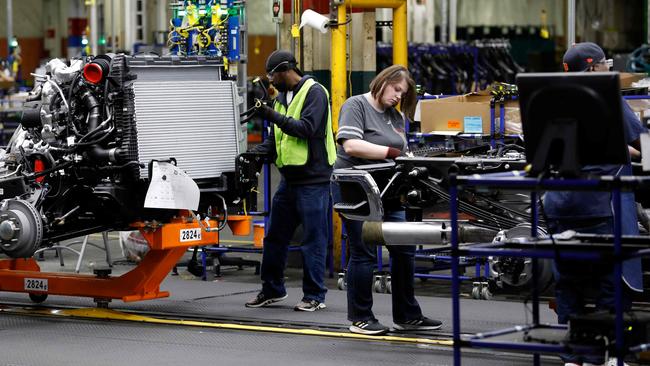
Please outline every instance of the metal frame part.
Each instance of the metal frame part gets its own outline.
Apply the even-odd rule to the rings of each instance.
[[[336,169],[333,173],[333,181],[337,184],[353,184],[361,188],[366,195],[355,202],[343,202],[337,203],[332,207],[349,220],[372,221],[382,221],[384,213],[380,190],[372,176],[367,171],[351,169]]]

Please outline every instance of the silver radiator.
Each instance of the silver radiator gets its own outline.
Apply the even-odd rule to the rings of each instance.
[[[139,161],[147,165],[152,159],[166,160],[172,157],[176,159],[179,167],[195,179],[220,177],[222,173],[235,171],[235,159],[240,151],[241,128],[239,121],[238,97],[235,83],[231,81],[211,80],[193,80],[175,81],[155,80],[139,76],[134,83],[135,103],[135,115],[137,130]],[[140,170],[141,178],[147,178],[148,174],[147,167]],[[159,73],[169,75],[174,73]]]

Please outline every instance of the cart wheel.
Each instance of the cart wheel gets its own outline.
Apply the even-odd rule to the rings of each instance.
[[[337,288],[340,290],[346,290],[346,287],[345,278],[339,278],[337,282]]]
[[[47,299],[48,295],[49,294],[43,293],[29,293],[29,298],[35,303],[41,303],[45,301]]]
[[[385,284],[380,279],[376,279],[378,280],[375,280],[374,287],[376,293],[385,293],[386,291]]]
[[[492,298],[492,294],[489,290],[489,289],[486,285],[482,287],[480,295],[482,300],[489,300]]]
[[[480,299],[480,290],[478,285],[474,285],[472,289],[471,296],[472,299]]]
[[[389,278],[386,282],[386,292],[389,294],[393,293],[392,292],[392,283],[390,279]]]

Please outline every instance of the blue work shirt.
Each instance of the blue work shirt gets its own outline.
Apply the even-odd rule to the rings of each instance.
[[[550,191],[545,194],[544,201],[544,210],[547,217],[551,219],[564,219],[569,218],[578,220],[583,219],[613,217],[613,208],[611,204],[611,193],[594,191],[590,192],[562,191]],[[624,99],[622,103],[625,139],[628,144],[638,139],[641,133],[647,132],[628,104]],[[584,173],[595,176],[611,175],[616,176],[624,176],[632,174],[631,163],[623,165],[588,165],[581,168]],[[626,203],[634,204],[634,193],[624,193],[622,198],[623,204],[623,210],[630,209],[637,210],[634,208],[625,207]]]
[[[613,208],[610,192],[595,191],[589,192],[565,191],[550,191],[545,194],[544,201],[544,209],[546,216],[550,219],[558,219],[567,222],[580,220],[613,217]],[[636,204],[633,192],[623,192],[621,196],[621,222],[623,235],[638,235],[638,220],[636,212]],[[641,123],[624,99],[622,103],[625,139],[628,144],[638,139],[641,133],[648,131]],[[640,257],[623,262],[623,279],[630,288],[636,291],[643,291],[643,283],[641,263]],[[628,163],[624,165],[591,165],[583,167],[582,171],[592,175],[606,175],[623,176],[632,175],[630,160],[628,155]]]

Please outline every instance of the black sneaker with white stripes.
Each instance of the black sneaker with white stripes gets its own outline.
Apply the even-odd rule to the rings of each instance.
[[[402,323],[395,323],[394,329],[401,331],[415,331],[436,330],[441,328],[443,322],[436,320],[430,319],[423,316],[422,317]]]
[[[326,308],[326,304],[315,300],[304,299],[299,302],[299,303],[295,305],[294,310],[296,311],[300,311],[313,312],[317,310],[324,309]]]
[[[371,335],[381,335],[386,334],[390,329],[380,323],[375,319],[366,321],[361,321],[353,322],[349,328],[350,332],[358,334]]]
[[[245,306],[251,308],[257,308],[266,306],[283,300],[289,296],[286,294],[281,296],[271,297],[267,296],[264,292],[260,291],[255,298],[254,298],[246,303],[245,302]]]

